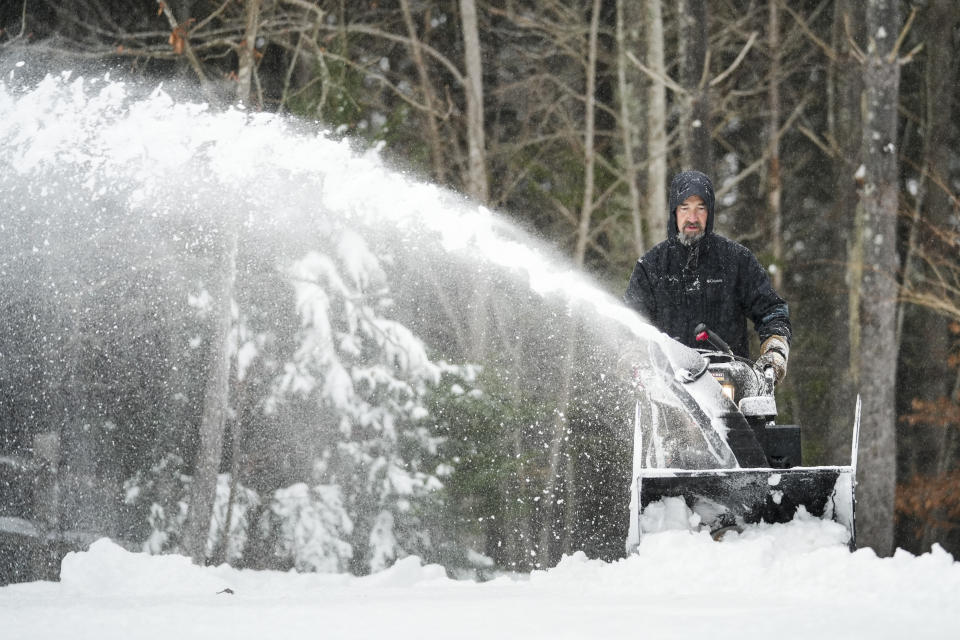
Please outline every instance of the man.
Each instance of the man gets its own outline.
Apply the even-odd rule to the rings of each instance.
[[[700,171],[685,171],[676,175],[671,182],[669,198],[668,239],[656,246],[637,261],[624,298],[627,305],[639,312],[661,331],[687,346],[696,347],[695,328],[701,322],[727,342],[736,355],[750,357],[746,319],[750,318],[761,340],[761,354],[755,366],[760,372],[772,367],[778,384],[785,376],[792,332],[787,304],[774,290],[766,273],[752,253],[740,244],[714,233],[714,192],[711,180]]]

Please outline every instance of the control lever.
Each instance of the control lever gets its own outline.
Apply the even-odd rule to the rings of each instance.
[[[715,350],[724,352],[733,356],[732,350],[726,342],[711,330],[702,322],[695,327],[695,340],[699,343],[705,343],[709,345]]]

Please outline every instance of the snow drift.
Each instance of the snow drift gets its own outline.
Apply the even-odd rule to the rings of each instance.
[[[754,527],[716,543],[706,534],[670,531],[646,536],[636,554],[612,564],[588,559],[580,553],[564,558],[555,569],[524,574],[506,574],[484,583],[448,579],[443,568],[408,557],[383,572],[367,577],[235,570],[227,566],[201,568],[180,557],[132,554],[103,539],[86,552],[68,555],[63,564],[60,583],[33,583],[0,588],[0,626],[8,638],[209,638],[315,637],[334,638],[513,637],[536,638],[670,638],[674,637],[747,638],[789,637],[952,638],[960,625],[957,595],[960,591],[960,564],[939,547],[919,557],[903,552],[882,560],[869,550],[847,551],[840,524],[802,517],[788,524]]]

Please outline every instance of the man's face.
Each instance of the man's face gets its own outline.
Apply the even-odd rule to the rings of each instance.
[[[708,215],[706,204],[700,196],[692,195],[677,207],[676,214],[678,230],[682,240],[688,243],[699,239],[704,234]]]

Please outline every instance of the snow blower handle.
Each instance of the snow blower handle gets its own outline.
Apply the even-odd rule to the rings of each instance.
[[[776,382],[776,375],[775,370],[772,366],[768,366],[763,369],[764,385],[764,394],[773,396]]]
[[[732,350],[726,342],[711,330],[702,322],[695,327],[695,342],[708,344],[714,349],[729,354],[733,354]]]

